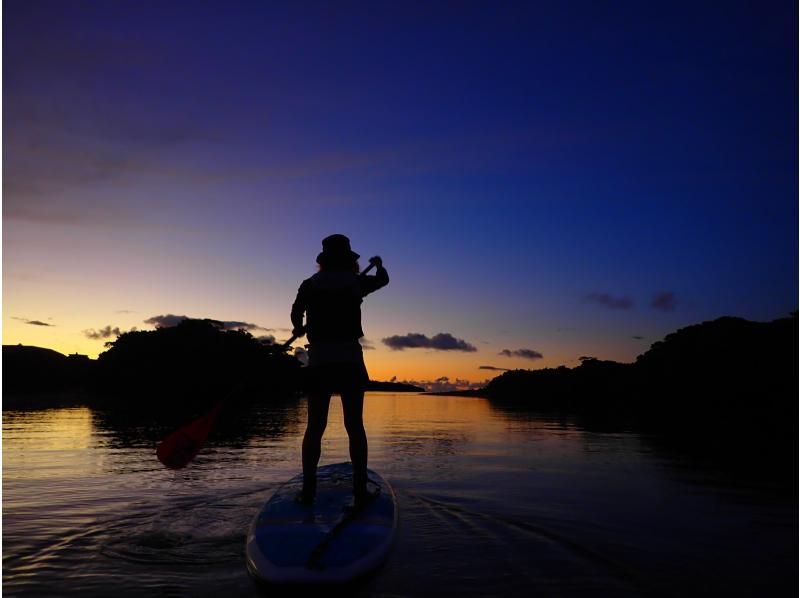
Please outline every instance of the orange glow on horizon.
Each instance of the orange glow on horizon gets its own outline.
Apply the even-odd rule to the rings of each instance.
[[[442,354],[408,351],[399,352],[381,348],[363,352],[371,380],[389,381],[395,378],[397,382],[431,382],[446,376],[452,384],[459,380],[473,384],[486,382],[502,374],[502,370],[480,369],[479,365],[490,365],[498,368],[515,369],[542,369],[562,366],[573,367],[579,365],[578,359],[557,356],[534,361],[526,360],[504,360],[489,352]],[[83,334],[73,334],[53,328],[32,326],[12,320],[6,320],[3,331],[3,344],[35,346],[54,350],[65,355],[78,353],[95,359],[106,350],[105,342],[114,338],[95,340],[85,338]],[[612,356],[603,358],[629,362],[632,358],[622,355],[614,357],[612,352]],[[300,348],[301,342],[294,345]]]
[[[579,365],[578,357],[584,355],[624,362],[633,361],[638,353],[647,349],[645,344],[639,351],[577,339],[570,342],[558,337],[543,339],[535,346],[544,353],[544,358],[535,360],[505,357],[499,354],[503,348],[523,346],[523,340],[495,339],[490,343],[481,343],[475,352],[417,349],[391,350],[379,341],[396,329],[372,325],[368,337],[373,348],[364,351],[364,357],[371,379],[379,381],[431,382],[446,376],[452,384],[458,379],[472,384],[483,383],[503,373],[502,369],[540,369],[559,366],[574,367]],[[172,313],[167,309],[158,309],[146,306],[135,311],[122,312],[111,308],[120,306],[115,302],[105,306],[101,300],[94,305],[76,303],[75,298],[62,297],[57,304],[58,309],[50,309],[52,297],[46,293],[28,294],[4,303],[3,344],[13,345],[20,344],[52,349],[66,355],[78,353],[95,359],[106,349],[105,343],[117,337],[91,339],[86,336],[86,330],[98,330],[109,325],[124,331],[135,327],[140,330],[153,329],[143,320],[159,313]],[[236,319],[268,325],[278,322],[285,326],[285,309],[267,305],[260,312]],[[211,318],[228,311],[208,304],[171,312]],[[29,324],[25,317],[40,315],[47,326]],[[280,342],[289,334],[282,329],[271,332]],[[303,347],[305,339],[300,339],[293,346]],[[237,315],[245,310],[229,310]],[[581,345],[581,349],[575,350],[575,342]],[[481,369],[483,365],[499,369]]]

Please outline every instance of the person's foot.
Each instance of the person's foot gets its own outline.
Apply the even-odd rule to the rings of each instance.
[[[315,498],[315,494],[310,492],[301,491],[294,497],[295,502],[304,506],[312,506],[314,502]]]
[[[376,499],[379,496],[381,488],[377,485],[369,484],[361,489],[354,491],[354,508],[360,509],[366,506]]]

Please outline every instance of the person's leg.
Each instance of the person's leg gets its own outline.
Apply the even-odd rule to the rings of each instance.
[[[327,424],[328,414],[331,395],[320,393],[310,393],[308,397],[308,421],[302,445],[303,485],[303,499],[312,500],[316,492],[316,473],[321,453],[321,440]]]
[[[363,406],[364,394],[363,390],[353,390],[341,393],[345,427],[348,434],[350,454],[354,472],[354,495],[358,498],[363,498],[366,494],[368,447],[366,434],[363,423]]]

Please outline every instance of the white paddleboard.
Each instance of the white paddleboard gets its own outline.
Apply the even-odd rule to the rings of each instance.
[[[378,495],[360,510],[353,510],[352,481],[352,467],[349,462],[319,467],[316,499],[312,505],[305,506],[295,500],[302,488],[302,475],[298,475],[281,486],[267,502],[255,518],[249,530],[246,547],[246,558],[249,571],[260,581],[278,584],[330,584],[350,582],[374,570],[384,562],[391,548],[397,528],[398,506],[394,492],[386,480],[374,471],[368,470],[368,489],[373,492],[380,487]]]

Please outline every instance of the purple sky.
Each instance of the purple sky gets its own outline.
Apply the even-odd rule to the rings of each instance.
[[[321,238],[333,232],[347,233],[362,256],[382,255],[393,281],[364,304],[368,367],[375,378],[483,380],[497,368],[575,365],[582,354],[628,361],[679,326],[726,315],[768,320],[797,309],[798,233],[797,6],[791,2],[556,3],[427,3],[59,2],[5,0],[3,20],[3,340],[95,355],[103,349],[103,331],[151,328],[144,320],[169,314],[253,323],[285,339],[290,304],[301,280],[313,273]]]

